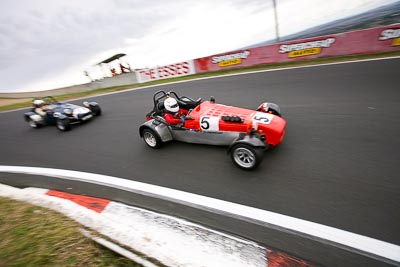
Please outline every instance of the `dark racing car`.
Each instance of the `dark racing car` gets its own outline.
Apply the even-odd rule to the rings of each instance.
[[[179,96],[174,92],[157,91],[153,97],[153,110],[146,117],[147,121],[139,127],[139,133],[149,147],[154,148],[158,148],[165,142],[175,140],[189,143],[228,146],[228,150],[234,163],[241,168],[250,170],[256,168],[262,161],[264,150],[279,145],[282,141],[284,137],[286,125],[286,121],[281,116],[279,106],[273,103],[264,102],[255,110],[253,110],[230,106],[215,103],[215,99],[211,97],[210,101],[195,100],[185,96]],[[171,97],[174,98],[182,109],[190,110],[188,114],[184,119],[182,124],[176,125],[172,125],[166,122],[164,115],[166,111],[164,105],[164,100]]]
[[[24,119],[28,122],[30,127],[35,128],[39,128],[46,125],[55,125],[61,131],[66,131],[70,130],[72,124],[81,123],[90,120],[95,116],[101,116],[102,111],[97,102],[83,102],[83,106],[79,106],[74,104],[59,102],[53,97],[48,96],[43,98],[36,98],[32,100],[33,106],[30,112],[24,113]]]

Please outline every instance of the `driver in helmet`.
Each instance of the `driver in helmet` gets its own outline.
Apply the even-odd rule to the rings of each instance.
[[[48,107],[43,100],[39,99],[35,99],[33,102],[34,110],[34,112],[43,117],[47,116],[46,115],[46,111],[48,108]]]
[[[186,116],[189,112],[188,110],[180,108],[176,99],[172,98],[173,97],[169,97],[164,100],[164,106],[166,110],[164,114],[164,118],[168,124],[172,125],[176,125],[180,124],[184,125],[184,124],[186,120]]]

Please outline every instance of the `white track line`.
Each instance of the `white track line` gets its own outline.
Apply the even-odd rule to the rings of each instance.
[[[304,236],[348,250],[376,259],[400,266],[400,246],[368,237],[335,228],[284,215],[226,201],[177,190],[149,184],[103,175],[74,171],[46,168],[11,166],[4,166],[0,165],[0,172],[29,174],[53,177],[69,180],[91,183],[119,189],[173,202],[223,215],[228,216],[260,225],[281,230],[299,235]]]

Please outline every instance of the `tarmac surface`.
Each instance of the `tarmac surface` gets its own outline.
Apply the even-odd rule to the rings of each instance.
[[[82,171],[113,176],[176,189],[258,208],[318,223],[400,245],[400,183],[399,179],[400,167],[400,94],[398,78],[400,59],[385,60],[284,70],[201,80],[171,85],[167,85],[88,98],[101,104],[103,115],[84,125],[77,125],[69,132],[60,132],[54,127],[31,129],[23,120],[23,111],[0,113],[0,165],[44,167]],[[257,170],[250,172],[241,170],[235,167],[226,153],[226,148],[172,142],[157,150],[149,149],[139,137],[138,128],[145,120],[145,114],[151,110],[153,93],[161,89],[167,91],[173,90],[182,95],[206,99],[213,95],[218,103],[254,109],[263,102],[273,102],[279,104],[287,124],[286,137],[279,147],[266,152],[264,160]],[[216,218],[191,210],[186,210],[188,214],[208,225],[277,247],[282,250],[304,255],[309,258],[318,251],[309,249],[316,246],[296,239],[292,247],[284,247],[283,240],[290,237],[275,236],[258,227],[239,224],[230,219]],[[120,192],[76,184],[63,186],[75,188],[76,193],[108,194],[108,199],[123,198]],[[22,186],[26,183],[17,175],[0,175],[0,182]],[[338,251],[324,257],[343,258]],[[173,206],[169,212],[174,214],[178,208]],[[317,259],[328,265],[329,259]]]

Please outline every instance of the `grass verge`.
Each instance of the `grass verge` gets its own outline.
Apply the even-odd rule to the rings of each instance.
[[[271,64],[267,64],[248,67],[236,68],[191,75],[180,77],[160,80],[144,83],[110,87],[93,90],[79,93],[67,94],[57,96],[57,99],[61,101],[84,97],[93,96],[108,93],[149,86],[173,82],[189,80],[197,78],[202,78],[233,74],[243,73],[253,71],[276,69],[288,67],[307,66],[320,64],[344,62],[357,60],[381,58],[395,56],[400,56],[400,51],[394,51],[390,52],[362,55],[351,55],[347,56],[323,58],[290,62]],[[31,106],[31,100],[27,101],[25,99],[20,102],[9,104],[4,104],[2,105],[0,100],[0,112],[23,108]]]
[[[82,235],[79,230],[81,227],[78,223],[56,212],[43,208],[34,206],[24,202],[14,201],[7,198],[0,197],[0,234],[1,238],[0,247],[0,266],[90,266],[128,266],[139,267],[141,266],[99,245],[90,239]]]

